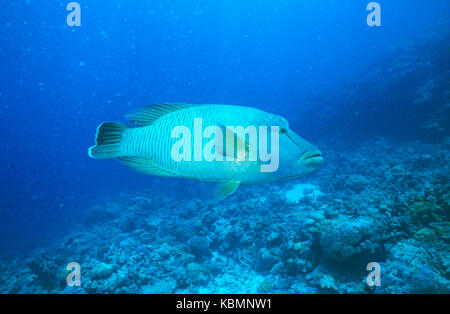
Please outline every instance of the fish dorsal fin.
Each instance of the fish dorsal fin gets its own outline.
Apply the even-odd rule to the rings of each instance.
[[[137,110],[125,115],[125,118],[129,121],[139,126],[145,126],[153,124],[156,120],[165,115],[172,112],[191,107],[200,106],[198,105],[187,104],[181,103],[166,103],[162,104],[156,104],[147,106]]]
[[[215,199],[218,200],[222,200],[231,195],[237,190],[240,185],[240,182],[234,182],[230,181],[228,182],[222,182],[217,184],[215,188],[214,195]]]
[[[178,176],[157,166],[149,159],[138,157],[120,157],[119,160],[126,166],[138,172],[156,176],[162,176],[169,177]]]

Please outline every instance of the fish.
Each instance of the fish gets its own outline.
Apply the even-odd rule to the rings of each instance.
[[[135,126],[117,122],[103,122],[96,128],[95,145],[89,148],[88,155],[95,159],[117,159],[126,166],[136,171],[154,176],[184,178],[217,183],[214,193],[215,198],[221,200],[233,194],[241,185],[269,183],[292,179],[309,174],[319,169],[323,163],[322,153],[318,148],[291,130],[288,122],[284,117],[251,107],[230,105],[206,104],[165,103],[150,105],[125,115],[126,119]]]

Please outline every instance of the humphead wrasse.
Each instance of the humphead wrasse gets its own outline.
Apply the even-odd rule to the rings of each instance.
[[[241,184],[253,184],[273,182],[294,178],[316,171],[323,163],[321,151],[291,130],[286,119],[280,116],[249,107],[221,105],[158,104],[145,107],[125,116],[128,121],[134,123],[136,127],[116,122],[104,122],[97,128],[96,145],[89,148],[89,156],[98,159],[117,159],[130,168],[149,175],[195,179],[207,182],[217,182],[216,197],[222,199],[234,193]]]

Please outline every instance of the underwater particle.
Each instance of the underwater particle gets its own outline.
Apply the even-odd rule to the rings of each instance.
[[[85,62],[84,61],[80,61],[79,64],[81,67],[85,66]]]

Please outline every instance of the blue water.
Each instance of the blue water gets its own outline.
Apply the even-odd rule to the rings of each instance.
[[[146,1],[81,1],[81,27],[71,27],[66,24],[66,2],[26,0],[2,3],[0,13],[0,127],[1,165],[0,258],[7,260],[31,258],[35,249],[45,248],[77,229],[90,230],[85,223],[85,213],[92,206],[123,198],[129,199],[144,190],[172,198],[174,210],[182,212],[187,201],[194,198],[207,201],[209,185],[185,180],[150,177],[130,171],[114,161],[99,161],[88,158],[87,150],[94,142],[95,129],[103,121],[125,121],[122,115],[145,105],[164,102],[217,103],[250,106],[282,115],[290,121],[292,129],[320,147],[327,159],[327,152],[350,149],[381,136],[394,145],[407,147],[412,140],[444,145],[449,125],[441,124],[436,134],[408,121],[420,121],[424,112],[441,116],[448,113],[448,77],[444,76],[437,90],[440,94],[416,112],[411,99],[403,105],[401,100],[408,95],[415,98],[408,86],[418,80],[393,76],[397,83],[384,91],[384,102],[390,110],[372,115],[375,104],[359,103],[347,109],[347,97],[353,92],[364,96],[366,88],[340,88],[346,82],[357,83],[377,68],[395,47],[403,47],[399,55],[410,53],[408,43],[417,41],[423,33],[444,31],[449,20],[450,4],[447,0],[416,0],[380,1],[382,12],[382,27],[368,27],[366,21],[368,0],[349,1],[329,0],[315,1],[279,0],[240,1],[236,0]],[[241,208],[246,196],[240,194],[226,206]],[[336,133],[350,124],[369,130]],[[422,47],[416,52],[442,50],[442,40],[440,45]],[[383,114],[394,116],[394,121],[381,125],[373,121],[385,121]],[[437,151],[448,158],[447,146],[438,146]],[[425,70],[417,73],[417,78],[435,75]],[[340,171],[339,167],[325,168],[324,172]],[[439,175],[448,179],[447,167]],[[314,182],[326,190],[326,182]],[[358,113],[353,117],[339,112],[345,112]],[[420,58],[410,58],[408,62],[419,62]],[[439,63],[448,67],[448,59]],[[274,200],[273,211],[279,206]],[[297,287],[293,292],[303,292]]]

